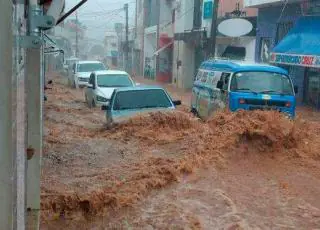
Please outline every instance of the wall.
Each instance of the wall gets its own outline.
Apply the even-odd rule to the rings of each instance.
[[[266,8],[260,8],[258,14],[258,19],[257,26],[258,28],[256,40],[257,38],[256,46],[255,59],[257,62],[261,62],[260,54],[261,38],[270,38],[271,43],[270,50],[272,50],[275,45],[276,41],[277,23],[292,21],[295,22],[301,15],[301,11],[300,4],[288,4],[285,8],[277,6],[270,7]],[[299,89],[299,93],[297,95],[297,102],[301,103],[303,99],[303,90],[304,74],[305,68],[296,66],[286,66],[293,80],[295,85],[297,85]],[[280,12],[283,10],[283,13]]]
[[[173,66],[173,83],[175,83],[178,88],[183,88],[188,89],[192,88],[194,80],[194,78],[193,80],[195,70],[194,68],[195,64],[194,62],[195,58],[194,47],[181,41],[175,41],[174,44]],[[178,68],[177,67],[177,60],[181,60],[182,65]]]
[[[177,10],[176,8],[175,21],[175,33],[182,33],[186,31],[186,30],[190,30],[193,28],[194,6],[194,0],[180,0],[181,4],[179,8]]]
[[[217,51],[216,55],[219,56],[221,56],[227,46],[244,47],[246,48],[246,55],[245,60],[250,61],[255,61],[255,54],[256,42],[256,38],[254,37],[250,37],[230,38],[228,39],[224,37],[220,37],[221,41],[218,40],[217,43],[217,47],[216,51]]]

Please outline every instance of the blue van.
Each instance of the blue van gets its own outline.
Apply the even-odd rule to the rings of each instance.
[[[295,110],[296,104],[295,93],[297,93],[297,87],[294,87],[287,71],[279,67],[263,64],[214,59],[203,62],[198,70],[192,91],[191,111],[201,118],[205,120],[215,111],[221,109],[228,108],[232,111],[242,110],[277,110],[286,114],[291,118],[295,118]]]

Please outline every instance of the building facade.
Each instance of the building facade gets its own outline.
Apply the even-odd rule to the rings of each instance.
[[[110,68],[114,68],[118,67],[118,57],[119,53],[118,51],[119,47],[117,34],[115,33],[107,33],[105,37],[104,43],[105,51],[106,51],[105,58],[105,64]]]
[[[257,36],[255,59],[258,62],[265,62],[280,66],[287,69],[295,84],[298,88],[297,99],[298,104],[308,105],[316,108],[320,108],[320,66],[318,62],[320,54],[318,47],[320,43],[319,34],[320,17],[319,10],[319,5],[315,4],[315,1],[299,1],[284,3],[281,1],[249,0],[245,3],[249,7],[258,7]]]

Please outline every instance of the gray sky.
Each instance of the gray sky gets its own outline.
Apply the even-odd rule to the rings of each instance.
[[[127,3],[129,4],[129,28],[133,27],[135,22],[135,0],[89,0],[83,5],[82,5],[78,11],[78,17],[80,21],[88,27],[86,34],[86,37],[102,41],[106,33],[110,31],[114,31],[114,23],[120,22],[125,24],[125,14],[124,10],[120,10],[121,7],[123,9],[124,4]],[[66,12],[80,1],[81,0],[66,0]],[[75,18],[75,14],[68,17],[71,18]]]

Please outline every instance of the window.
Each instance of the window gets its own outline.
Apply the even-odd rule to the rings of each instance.
[[[167,95],[164,90],[160,89],[152,89],[148,90],[136,90],[124,91],[116,93],[115,96],[113,108],[115,110],[126,110],[132,109],[155,108],[167,108],[172,107],[172,103]]]
[[[82,63],[84,64],[79,64],[78,67],[78,72],[90,72],[102,70],[106,70],[105,66],[101,63]]]
[[[260,51],[260,58],[261,62],[268,63],[270,58],[270,51],[271,39],[269,38],[261,38]]]
[[[97,78],[97,85],[100,87],[129,87],[134,85],[128,75],[123,75],[117,74],[111,75],[113,74],[108,74],[104,75],[98,75]]]
[[[222,73],[220,72],[215,72],[214,77],[212,79],[212,84],[215,88],[216,87],[219,80],[220,80],[221,76]]]
[[[278,23],[277,26],[276,40],[276,44],[277,44],[286,36],[293,26],[293,22],[289,21],[291,22],[286,22]]]
[[[194,80],[199,81],[200,81],[201,78],[203,73],[201,70],[199,70],[195,78],[197,78]]]
[[[90,75],[89,84],[94,85],[94,74],[92,74]]]
[[[201,82],[205,83],[207,81],[208,73],[209,72],[205,72],[203,74],[202,73]]]
[[[221,75],[221,78],[220,79],[223,83],[223,88],[221,89],[225,90],[228,90],[228,88],[230,77],[230,75],[232,74],[223,72]]]
[[[231,85],[230,87],[231,91],[239,91],[245,92],[278,94],[293,95],[293,90],[291,81],[288,76],[277,73],[267,72],[237,72],[232,78]]]

